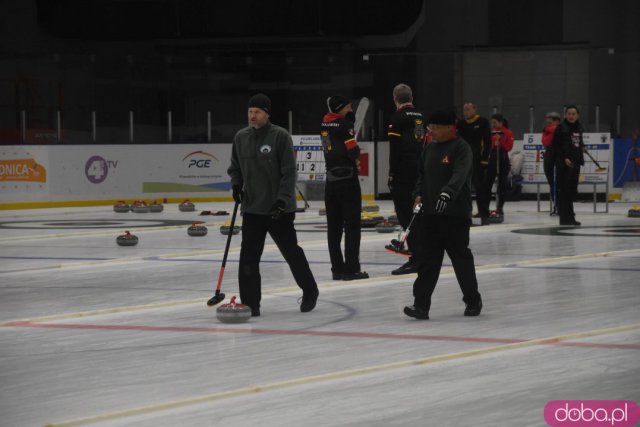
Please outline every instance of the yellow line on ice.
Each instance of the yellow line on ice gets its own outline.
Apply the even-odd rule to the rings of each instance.
[[[468,358],[530,347],[542,345],[550,345],[558,342],[619,333],[640,329],[640,323],[608,328],[591,330],[543,338],[529,340],[518,343],[500,345],[453,353],[450,353],[422,358],[339,371],[329,373],[258,385],[182,399],[148,405],[60,422],[45,425],[45,427],[70,427],[79,426],[121,418],[143,415],[198,404],[207,403],[234,397],[245,396],[293,387],[362,376],[417,366],[421,366],[460,359]]]

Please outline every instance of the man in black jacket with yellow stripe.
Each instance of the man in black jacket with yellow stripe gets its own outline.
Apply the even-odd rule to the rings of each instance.
[[[393,99],[396,106],[396,111],[391,117],[387,134],[390,146],[389,171],[388,183],[398,220],[403,229],[406,230],[411,220],[413,212],[413,198],[412,194],[418,177],[418,168],[420,156],[425,142],[426,130],[423,114],[414,107],[411,87],[405,84],[398,84],[393,90]],[[420,248],[419,229],[419,221],[413,221],[412,231],[407,238],[408,247],[412,254],[408,262],[391,272],[394,275],[408,274],[417,272]]]
[[[415,203],[423,203],[423,217],[421,235],[423,246],[423,253],[417,279],[413,285],[414,305],[405,307],[404,312],[407,316],[419,319],[428,319],[432,295],[439,277],[445,250],[449,256],[466,305],[464,316],[478,316],[482,308],[482,301],[478,288],[473,255],[468,247],[469,241],[472,209],[471,182],[473,155],[470,147],[464,140],[456,136],[454,112],[438,111],[430,116],[429,123],[433,140],[422,152],[418,181],[415,188]]]

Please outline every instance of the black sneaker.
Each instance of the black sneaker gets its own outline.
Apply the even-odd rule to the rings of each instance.
[[[484,226],[492,224],[488,217],[481,217],[481,225]]]
[[[428,320],[429,316],[427,311],[421,308],[414,305],[412,306],[405,306],[403,311],[405,315],[420,320]]]
[[[310,312],[315,308],[319,293],[317,288],[313,291],[304,292],[302,297],[302,301],[300,305],[300,312]]]
[[[343,278],[343,274],[341,273],[332,273],[332,279],[335,280],[342,280]]]
[[[350,273],[345,273],[341,276],[343,281],[347,281],[365,279],[369,278],[368,272],[364,272],[360,271],[362,272]]]
[[[417,273],[418,269],[416,265],[412,261],[408,261],[407,263],[396,269],[391,272],[392,275],[402,275],[406,274]]]
[[[468,317],[478,316],[481,312],[483,306],[482,301],[481,297],[477,303],[478,304],[472,305],[467,304],[464,312],[464,316],[470,316]]]
[[[260,315],[260,308],[258,307],[251,307],[251,317],[259,317]]]

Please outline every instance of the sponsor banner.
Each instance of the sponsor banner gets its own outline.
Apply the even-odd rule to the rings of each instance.
[[[2,146],[0,150],[0,197],[3,198],[11,194],[22,194],[24,198],[31,198],[35,194],[46,194],[48,187],[48,147]]]
[[[227,197],[230,186],[229,178],[226,172],[230,162],[231,144],[185,144],[165,145],[85,145],[63,146],[8,146],[0,148],[0,188],[0,202],[21,201],[88,200],[113,199],[143,199],[211,196],[216,197]],[[25,187],[28,182],[31,188]],[[34,187],[40,190],[37,194]]]
[[[103,145],[3,146],[0,150],[0,203],[35,202],[119,200],[143,200],[187,198],[230,198],[230,179],[227,174],[231,153],[231,144],[186,144],[124,145]],[[373,143],[361,141],[360,180],[363,194],[373,194]],[[325,181],[323,160],[319,172],[307,175],[310,181]]]

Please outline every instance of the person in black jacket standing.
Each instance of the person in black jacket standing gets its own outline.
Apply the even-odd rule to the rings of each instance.
[[[426,127],[422,113],[414,108],[411,88],[405,84],[398,84],[393,90],[393,99],[397,110],[391,117],[388,129],[388,135],[390,147],[389,170],[388,184],[399,223],[405,231],[413,215],[413,198],[412,194],[418,177],[418,166],[420,157],[426,137]],[[419,222],[414,220],[411,233],[407,237],[408,247],[412,254],[408,262],[391,272],[394,275],[408,274],[417,272],[420,248],[419,229]]]
[[[457,123],[457,128],[459,136],[469,144],[472,150],[473,156],[473,167],[472,182],[476,197],[476,201],[478,212],[477,216],[481,218],[481,225],[489,225],[489,209],[490,201],[486,196],[486,177],[492,142],[491,135],[491,127],[489,122],[486,118],[482,117],[477,114],[477,108],[475,104],[469,102],[464,104],[463,111],[464,120]]]
[[[364,279],[369,277],[367,273],[361,271],[359,256],[361,233],[361,213],[362,205],[357,163],[360,151],[359,147],[355,138],[354,125],[355,118],[350,101],[345,96],[335,95],[327,98],[328,113],[324,116],[320,131],[327,172],[325,191],[325,203],[328,229],[327,234],[333,280],[351,280]],[[341,247],[341,243],[343,232],[345,236],[345,250],[344,259]]]
[[[423,254],[417,278],[413,284],[414,305],[405,307],[404,312],[407,316],[424,320],[428,319],[432,294],[438,281],[445,250],[450,259],[466,305],[464,316],[478,316],[482,309],[482,300],[478,288],[473,255],[469,247],[472,206],[471,183],[473,156],[468,143],[456,136],[455,116],[453,112],[438,111],[429,117],[429,125],[432,134],[433,142],[426,146],[421,156],[418,181],[415,188],[415,204],[423,203],[423,216],[421,237],[423,242]]]
[[[239,286],[241,302],[251,308],[252,316],[260,316],[261,280],[259,266],[267,232],[271,236],[290,268],[296,282],[303,292],[300,308],[301,312],[308,312],[314,309],[319,293],[318,288],[303,250],[298,244],[296,231],[294,225],[296,202],[295,191],[296,170],[292,139],[286,130],[270,123],[271,101],[265,94],[257,94],[250,99],[248,105],[249,126],[238,131],[234,138],[232,146],[231,164],[228,168],[235,202],[242,203],[243,220],[241,249],[239,264]]]
[[[556,163],[556,169],[558,177],[558,187],[557,199],[559,219],[560,225],[577,226],[582,225],[575,218],[573,202],[576,197],[580,172],[580,168],[584,163],[584,155],[583,128],[579,120],[579,111],[576,106],[571,105],[566,108],[564,121],[556,128],[553,140],[554,144]]]

